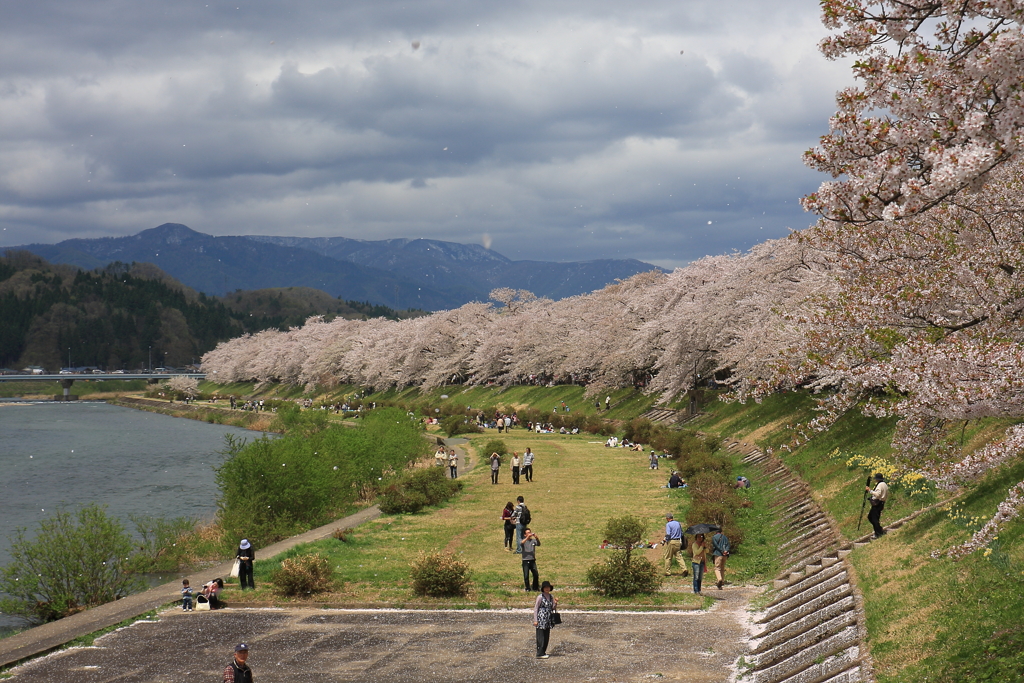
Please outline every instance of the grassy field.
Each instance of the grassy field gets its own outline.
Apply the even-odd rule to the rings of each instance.
[[[499,514],[506,503],[523,494],[533,516],[532,527],[543,542],[537,553],[541,578],[557,585],[563,604],[623,604],[619,601],[606,601],[584,588],[586,568],[609,557],[610,551],[599,549],[605,524],[612,515],[635,514],[649,523],[647,538],[658,542],[663,534],[665,512],[677,512],[686,505],[686,492],[662,488],[669,472],[649,470],[645,454],[604,447],[597,438],[528,434],[523,429],[503,438],[509,448],[522,452],[529,445],[536,454],[534,482],[513,486],[507,460],[498,485],[491,485],[489,467],[478,455],[473,457],[473,469],[459,472],[465,484],[464,492],[448,505],[424,514],[385,516],[354,531],[348,542],[323,541],[305,549],[328,553],[345,590],[322,600],[401,603],[414,601],[408,567],[421,551],[442,550],[456,554],[469,564],[473,572],[473,589],[468,602],[493,606],[522,606],[531,603],[523,589],[521,563],[516,555],[503,550],[503,532]],[[702,606],[702,600],[689,592],[689,583],[676,568],[660,594],[633,600],[627,604]],[[259,563],[257,582],[265,581],[278,563]],[[494,434],[475,435],[474,446],[493,438]],[[660,563],[660,549],[646,551]],[[260,600],[259,591],[248,596]]]

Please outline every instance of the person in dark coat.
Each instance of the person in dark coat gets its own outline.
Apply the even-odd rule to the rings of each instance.
[[[249,650],[245,642],[235,646],[235,652],[234,657],[223,672],[223,683],[253,683],[253,677],[251,669],[246,662]]]
[[[254,589],[253,571],[254,551],[250,543],[247,539],[242,539],[236,553],[236,557],[239,561],[239,579],[242,591],[246,588]]]

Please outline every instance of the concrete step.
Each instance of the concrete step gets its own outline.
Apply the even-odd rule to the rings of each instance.
[[[855,611],[847,610],[829,619],[821,620],[815,618],[818,614],[812,614],[806,619],[790,626],[800,626],[802,622],[812,619],[817,623],[807,623],[807,628],[798,632],[757,656],[757,667],[767,667],[783,660],[811,646],[843,631],[849,627],[856,626],[857,620]]]
[[[819,624],[849,613],[855,623],[857,615],[855,599],[849,596],[827,606],[810,614],[804,619],[795,621],[784,627],[762,632],[754,637],[757,642],[751,653],[756,654],[769,650],[790,639],[796,637]]]
[[[814,601],[821,596],[838,588],[849,585],[849,576],[843,571],[842,573],[832,576],[817,584],[811,584],[805,589],[786,599],[780,601],[765,609],[764,616],[755,623],[768,623],[806,604]]]
[[[851,667],[859,656],[859,639],[856,627],[848,627],[839,633],[800,651],[790,657],[763,670],[758,670],[755,666],[755,683],[812,683],[832,676]]]

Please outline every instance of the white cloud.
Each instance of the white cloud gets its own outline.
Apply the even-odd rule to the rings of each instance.
[[[704,254],[744,247],[811,222],[796,203],[822,179],[801,166],[800,156],[826,129],[835,90],[847,82],[847,70],[818,56],[815,43],[824,35],[814,2],[655,2],[626,7],[614,2],[519,3],[514,6],[460,2],[370,3],[297,2],[279,6],[182,4],[146,5],[112,0],[74,4],[31,3],[11,10],[0,30],[0,223],[6,244],[133,233],[168,221],[213,234],[341,235],[361,238],[426,237],[470,242],[488,232],[496,249],[514,258],[573,260],[606,257],[634,257],[674,265]]]

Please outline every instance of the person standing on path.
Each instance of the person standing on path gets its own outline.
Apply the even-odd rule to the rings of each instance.
[[[516,553],[521,553],[521,543],[524,537],[526,527],[531,523],[531,515],[525,503],[523,496],[517,496],[517,505],[513,511],[512,520],[515,526],[516,534]]]
[[[606,396],[605,403],[605,409],[607,412],[610,408],[610,395]]]
[[[536,549],[541,543],[539,539],[528,526],[525,530],[524,537],[520,544],[520,550],[522,557],[522,564],[524,583],[526,591],[539,591],[539,575],[536,562]],[[530,576],[532,572],[532,586],[531,588]]]
[[[233,659],[224,670],[222,679],[223,683],[253,683],[253,676],[252,671],[246,662],[249,652],[249,648],[244,642],[235,646],[235,651]]]
[[[665,530],[664,543],[665,576],[671,576],[671,566],[673,558],[677,555],[682,547],[683,539],[682,527],[679,522],[674,520],[674,516],[670,514],[665,515],[667,521]]]
[[[242,539],[236,553],[236,557],[239,561],[239,579],[242,591],[246,588],[254,589],[253,572],[253,563],[255,555],[254,550],[247,539]]]
[[[517,452],[514,451],[511,461],[511,467],[512,481],[513,485],[518,485],[520,482],[520,470],[521,460]]]
[[[716,586],[721,591],[725,582],[725,571],[727,559],[730,554],[730,541],[720,529],[712,536],[712,552],[716,578]]]
[[[706,565],[706,555],[707,551],[704,534],[697,534],[691,546],[691,566],[693,574],[693,589],[695,594],[701,595],[702,580]]]
[[[545,581],[541,584],[541,591],[535,603],[533,624],[536,630],[536,658],[545,659],[550,658],[546,651],[549,643],[550,631],[553,624],[552,615],[556,609],[558,600],[551,595],[553,588],[551,582]]]
[[[513,521],[514,510],[514,506],[513,502],[509,501],[503,510],[501,516],[503,522],[504,532],[504,550],[511,552],[514,550],[513,545],[513,538],[515,531],[515,525]]]
[[[490,459],[490,463],[492,484],[498,484],[498,475],[501,464],[501,458],[497,452],[492,452]]]
[[[879,538],[886,533],[885,529],[880,525],[880,518],[883,511],[888,497],[889,491],[888,485],[884,482],[884,477],[881,473],[877,473],[873,476],[876,483],[874,490],[867,486],[864,488],[871,494],[870,499],[871,509],[867,517],[874,530],[874,538]]]
[[[451,449],[448,454],[448,462],[450,473],[450,479],[458,479],[458,466],[459,458],[455,449]]]
[[[528,483],[533,481],[533,463],[535,457],[530,447],[527,447],[522,459],[522,469],[521,473]]]

